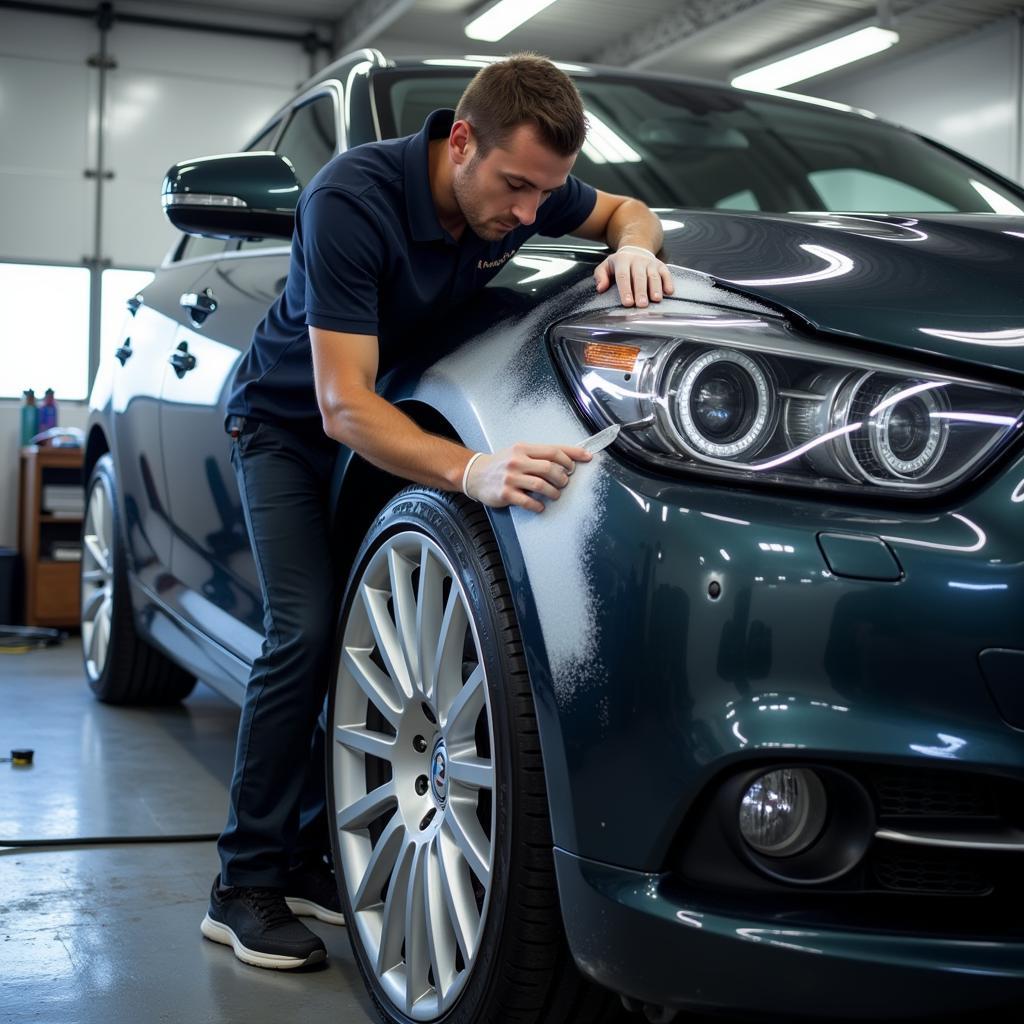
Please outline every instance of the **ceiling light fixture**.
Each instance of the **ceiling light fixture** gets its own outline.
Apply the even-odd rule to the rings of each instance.
[[[465,34],[470,38],[492,42],[499,40],[552,4],[555,0],[501,0],[465,26]]]
[[[899,33],[893,30],[872,25],[845,34],[813,47],[795,53],[739,75],[730,81],[734,87],[756,91],[778,90],[886,50],[899,41]]]

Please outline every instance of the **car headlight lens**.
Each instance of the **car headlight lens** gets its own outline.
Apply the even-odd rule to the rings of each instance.
[[[728,458],[759,450],[768,438],[768,426],[774,410],[775,400],[766,372],[756,361],[740,351],[716,349],[695,355],[679,366],[679,380],[674,390],[672,415],[666,420],[675,431],[681,444],[699,454]]]
[[[799,335],[781,319],[690,304],[686,315],[618,309],[592,313],[560,325],[552,331],[553,352],[576,398],[596,429],[612,423],[628,424],[617,443],[637,457],[666,469],[849,491],[883,488],[913,496],[947,491],[996,457],[1024,425],[1024,391],[941,373],[894,358],[877,357]]]
[[[806,850],[821,834],[826,818],[827,801],[824,786],[812,770],[785,768],[766,773],[755,780],[742,797],[739,813],[739,831],[745,842],[759,854],[775,857],[791,856]]]

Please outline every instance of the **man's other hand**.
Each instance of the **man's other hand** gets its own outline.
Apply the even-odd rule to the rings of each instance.
[[[536,496],[557,500],[575,468],[576,463],[590,461],[593,455],[578,446],[517,443],[496,453],[483,455],[474,462],[466,480],[466,494],[486,505],[498,508],[515,504],[537,513],[544,511],[544,504]]]
[[[649,251],[638,246],[625,245],[609,256],[595,269],[594,275],[598,294],[606,291],[614,281],[618,288],[621,304],[626,307],[646,307],[649,301],[660,302],[664,295],[672,295],[674,291],[672,276],[666,264]]]

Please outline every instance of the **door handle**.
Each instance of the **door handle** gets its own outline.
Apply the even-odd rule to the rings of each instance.
[[[186,373],[195,368],[196,364],[196,358],[188,350],[188,342],[182,341],[174,352],[170,356],[168,361],[174,369],[178,378],[182,379]]]
[[[130,358],[133,353],[131,347],[131,337],[126,337],[123,345],[117,348],[115,352],[115,356],[119,361],[122,366],[124,366],[128,358]]]
[[[201,326],[209,316],[217,310],[218,303],[211,289],[207,287],[200,293],[186,293],[182,294],[179,301],[181,306],[189,311],[190,318],[194,326]]]

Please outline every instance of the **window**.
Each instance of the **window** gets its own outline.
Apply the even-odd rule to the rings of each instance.
[[[129,298],[142,290],[154,277],[153,272],[147,271],[111,269],[103,271],[101,281],[101,313],[100,336],[101,355],[121,344],[120,333],[123,327],[127,313],[126,303]]]
[[[272,150],[271,144],[281,122],[276,120],[272,125],[265,130],[262,134],[247,147],[245,151],[249,152],[253,151]]]
[[[811,172],[808,176],[811,183],[822,198],[827,209],[836,211],[851,210],[933,212],[951,212],[954,207],[930,194],[880,173],[853,168],[836,168]]]
[[[234,247],[235,241],[196,235],[187,235],[182,245],[178,250],[177,261],[184,260],[219,254],[223,252],[227,246]]]
[[[337,142],[335,105],[332,94],[325,94],[300,107],[295,111],[276,148],[277,152],[290,160],[295,170],[300,186],[304,187],[321,167],[335,154]]]
[[[14,264],[0,264],[0,294],[7,297],[0,337],[0,398],[19,398],[25,389],[32,388],[40,399],[47,388],[53,388],[58,399],[84,400],[88,393],[90,274],[87,268]]]
[[[666,80],[582,75],[576,79],[590,122],[590,133],[572,172],[582,180],[608,192],[637,196],[653,207],[709,209],[757,209],[776,212],[819,210],[890,213],[947,211],[1020,215],[1022,193],[908,132],[870,118],[716,86]],[[454,107],[475,68],[440,70],[377,69],[372,79],[383,138],[418,132],[428,112],[439,107]]]

